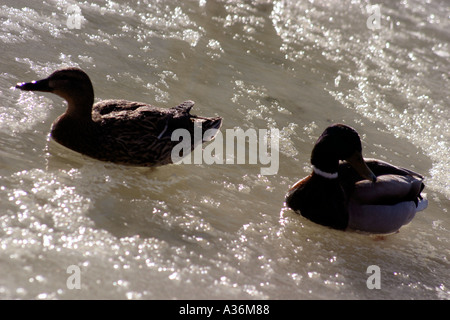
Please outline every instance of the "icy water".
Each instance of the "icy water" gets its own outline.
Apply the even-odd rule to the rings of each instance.
[[[0,299],[450,299],[450,151],[449,106],[450,43],[449,1],[400,1],[216,1],[35,1],[1,0],[0,13]],[[223,129],[279,129],[279,167],[275,175],[261,175],[262,164],[194,164],[172,165],[154,169],[132,168],[88,159],[59,146],[48,137],[51,123],[66,108],[62,99],[51,94],[39,94],[14,90],[15,83],[46,77],[58,67],[79,66],[91,76],[97,99],[118,98],[145,102],[169,108],[189,99],[195,100],[194,114],[224,117]],[[332,230],[319,226],[284,208],[284,196],[290,185],[310,172],[309,157],[314,142],[326,126],[337,121],[356,127],[363,139],[364,154],[424,173],[430,206],[396,234],[380,239],[365,235]],[[369,266],[379,266],[381,288],[368,288]],[[367,5],[379,4],[379,12],[368,10]]]

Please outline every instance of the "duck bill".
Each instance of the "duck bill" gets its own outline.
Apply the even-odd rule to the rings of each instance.
[[[376,176],[370,169],[367,165],[362,156],[360,152],[356,151],[350,156],[350,157],[346,159],[347,162],[351,164],[351,165],[356,171],[360,176],[373,182],[377,180]]]
[[[18,89],[25,91],[34,91],[51,92],[52,90],[47,79],[42,79],[44,80],[39,80],[30,82],[26,82],[18,83],[15,87]]]

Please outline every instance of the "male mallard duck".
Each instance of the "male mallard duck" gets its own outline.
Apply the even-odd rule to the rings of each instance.
[[[17,84],[16,88],[27,91],[34,91],[51,92],[65,99],[68,104],[67,111],[54,121],[51,131],[52,138],[59,143],[73,150],[96,159],[122,164],[140,166],[157,166],[172,163],[171,152],[173,148],[180,141],[171,141],[172,132],[177,129],[187,129],[193,138],[194,126],[202,126],[202,135],[206,130],[211,129],[218,131],[222,122],[221,117],[209,118],[194,116],[189,113],[194,104],[192,101],[187,101],[174,108],[167,109],[157,108],[147,104],[122,100],[105,100],[94,104],[94,92],[92,84],[87,74],[78,68],[64,68],[54,72],[47,79]],[[197,142],[192,139],[191,151]]]
[[[380,234],[394,233],[402,226],[410,222],[418,211],[425,209],[427,205],[427,200],[422,198],[421,193],[424,187],[422,176],[409,170],[391,165],[383,161],[372,159],[363,160],[361,141],[357,132],[351,127],[341,124],[335,124],[328,127],[318,139],[312,151],[311,160],[313,171],[310,175],[295,183],[288,192],[286,198],[286,205],[314,222],[337,229],[351,229],[369,233]]]

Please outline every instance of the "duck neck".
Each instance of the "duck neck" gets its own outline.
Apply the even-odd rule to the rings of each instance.
[[[338,177],[338,172],[327,172],[320,169],[313,165],[312,166],[313,172],[318,175],[325,178],[330,179],[337,179]]]
[[[92,89],[90,90],[84,90],[80,92],[75,95],[61,95],[67,102],[68,105],[66,110],[65,115],[75,119],[86,121],[92,121],[92,109],[94,101],[94,94]]]
[[[318,146],[313,149],[311,157],[311,163],[313,167],[313,171],[317,174],[323,177],[330,179],[336,179],[338,176],[339,160],[337,156],[333,152],[329,152],[325,149]]]

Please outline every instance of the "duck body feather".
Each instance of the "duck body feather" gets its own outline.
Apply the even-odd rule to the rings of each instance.
[[[404,225],[408,224],[427,201],[420,194],[424,187],[422,176],[412,171],[392,165],[376,159],[368,159],[364,161],[377,177],[376,183],[361,177],[349,164],[344,162],[339,165],[338,179],[329,179],[313,173],[296,183],[289,191],[286,198],[286,202],[288,206],[313,222],[323,225],[342,230],[350,229],[375,234],[387,234],[396,232]]]
[[[346,203],[344,191],[338,179],[329,179],[313,173],[295,183],[289,191],[286,197],[286,205],[306,218],[316,223],[337,229],[344,230],[348,224],[348,212],[346,207]]]
[[[180,142],[171,140],[172,133],[178,129],[186,129],[193,138],[195,123],[202,126],[202,131],[220,127],[220,118],[198,118],[188,113],[195,103],[187,101],[176,107],[168,109],[159,108],[143,103],[120,100],[105,100],[94,104],[92,112],[92,122],[81,121],[64,114],[55,121],[52,127],[51,135],[54,140],[71,149],[99,160],[134,166],[158,166],[172,163],[171,156],[172,149]],[[190,152],[194,147],[194,141],[192,141]]]
[[[410,170],[392,165],[380,160],[372,159],[366,159],[367,165],[377,177],[377,182],[373,182],[359,178],[355,180],[354,176],[350,180],[348,174],[342,173],[347,187],[349,219],[348,227],[350,229],[371,233],[387,234],[396,232],[404,225],[408,225],[415,216],[416,212],[423,210],[427,205],[428,201],[421,193],[424,188],[423,176]],[[354,172],[347,163],[345,170],[349,170]]]

